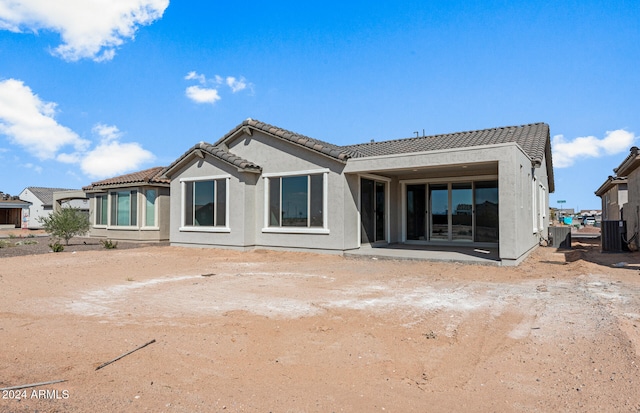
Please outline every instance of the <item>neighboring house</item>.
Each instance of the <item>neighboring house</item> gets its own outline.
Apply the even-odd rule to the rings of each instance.
[[[640,153],[638,148],[634,146],[630,149],[630,153],[614,171],[616,173],[617,179],[626,178],[626,193],[627,200],[626,204],[619,203],[623,208],[623,218],[626,222],[626,227],[627,231],[626,238],[628,240],[634,239],[637,247],[640,245],[637,235],[640,229]],[[605,212],[604,198],[603,200],[603,215]]]
[[[13,196],[0,192],[0,229],[27,228],[28,210],[31,203],[26,201],[20,200],[18,196]]]
[[[67,190],[63,191],[58,191],[53,193],[53,212],[58,211],[62,208],[70,207],[74,207],[79,209],[84,212],[89,216],[90,210],[89,205],[89,201],[86,194],[83,190]]]
[[[548,125],[543,123],[345,146],[336,146],[248,118],[214,144],[200,142],[187,151],[165,170],[164,176],[171,179],[171,245],[214,246],[242,249],[271,248],[310,250],[341,253],[370,245],[407,244],[456,248],[465,247],[497,248],[502,265],[516,265],[548,235],[548,195],[554,188]]]
[[[83,188],[90,201],[90,218],[92,226],[90,232],[91,237],[107,238],[117,240],[164,241],[169,240],[169,180],[160,177],[163,167],[155,167],[149,169],[96,182]]]
[[[37,187],[26,187],[19,195],[20,199],[31,203],[28,213],[27,222],[28,229],[36,229],[43,228],[40,219],[48,216],[53,212],[54,208],[53,196],[54,192],[71,191],[76,191],[72,189]],[[88,200],[74,200],[68,203],[68,206],[76,208],[89,212]]]

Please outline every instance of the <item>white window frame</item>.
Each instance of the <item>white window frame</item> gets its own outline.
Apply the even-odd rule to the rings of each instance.
[[[328,188],[329,174],[330,170],[326,168],[320,169],[306,170],[290,172],[276,173],[266,173],[262,175],[264,182],[264,221],[262,231],[264,233],[285,233],[308,234],[330,234],[328,217],[329,213],[328,208]],[[269,227],[269,212],[270,180],[276,178],[300,176],[318,175],[323,174],[323,227]],[[308,188],[308,197],[311,192]]]
[[[132,188],[126,188],[114,189],[109,191],[108,202],[109,211],[107,229],[114,230],[132,230],[140,228],[140,221],[139,217],[140,213],[140,205],[139,201],[140,197],[140,188],[134,187]],[[114,203],[115,194],[119,192],[129,192],[130,196],[130,209],[131,207],[131,203],[134,202],[133,197],[131,197],[131,190],[136,192],[135,200],[136,204],[136,225],[115,225],[112,221],[113,212],[112,208],[117,208],[117,203]],[[117,210],[116,213],[117,216]]]
[[[362,209],[361,200],[361,182],[362,178],[384,183],[385,209],[385,240],[380,242],[389,242],[391,230],[390,213],[391,208],[390,193],[390,187],[392,179],[384,176],[372,174],[358,174],[358,190],[357,211],[358,221],[357,232],[358,246],[362,247],[362,226],[361,207]],[[402,200],[406,203],[406,200]]]
[[[539,207],[540,211],[539,212],[538,229],[541,233],[544,228],[544,224],[546,217],[546,210],[547,212],[546,203],[546,189],[541,183],[538,187],[539,201]]]
[[[110,218],[110,210],[109,205],[110,207],[109,193],[102,194],[97,194],[94,198],[94,213],[93,228],[107,228],[109,224]],[[99,224],[97,223],[98,219],[98,204],[101,203],[101,198],[105,198],[107,202],[106,203],[107,214],[106,219],[107,222],[104,222]],[[102,211],[102,204],[99,210]]]
[[[159,230],[158,219],[159,221],[158,212],[158,208],[159,188],[145,188],[143,192],[144,192],[144,198],[142,216],[142,221],[140,226],[142,230]],[[149,226],[147,224],[147,195],[148,191],[155,191],[156,197],[154,203],[154,221],[153,225]]]
[[[531,202],[532,208],[532,220],[533,232],[534,234],[538,232],[538,212],[539,204],[537,194],[537,178],[533,175],[531,183],[531,194],[532,198]]]
[[[229,204],[230,194],[230,181],[231,175],[227,174],[221,175],[213,175],[209,176],[181,178],[179,181],[181,190],[180,224],[179,231],[182,232],[197,232],[220,233],[230,233],[231,229],[229,224],[230,218],[230,208]],[[186,197],[186,183],[189,182],[203,181],[222,180],[222,179],[226,180],[225,201],[225,226],[186,226],[185,221]]]

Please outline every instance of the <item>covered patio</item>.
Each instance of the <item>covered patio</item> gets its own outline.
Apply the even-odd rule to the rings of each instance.
[[[456,247],[454,251],[450,246],[418,245],[414,244],[397,244],[373,245],[363,245],[357,250],[349,251],[344,253],[344,257],[355,258],[374,259],[397,260],[408,260],[461,263],[468,264],[496,266],[500,266],[501,262],[497,248]]]

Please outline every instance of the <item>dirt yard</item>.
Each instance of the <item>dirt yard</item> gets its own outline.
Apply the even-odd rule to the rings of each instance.
[[[577,243],[570,253],[541,247],[518,268],[358,259],[300,253],[229,251],[161,246],[119,250],[72,251],[0,258],[0,384],[1,388],[57,380],[65,382],[18,390],[2,390],[0,412],[465,412],[640,412],[640,253],[601,254],[595,245]],[[154,339],[153,343],[97,371],[96,367]]]

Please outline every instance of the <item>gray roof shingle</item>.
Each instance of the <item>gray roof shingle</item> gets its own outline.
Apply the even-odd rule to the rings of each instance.
[[[74,191],[75,189],[56,188],[38,187],[27,187],[26,189],[30,191],[42,202],[44,206],[53,206],[53,192],[70,191]]]
[[[261,166],[235,155],[228,150],[226,142],[241,132],[251,134],[251,130],[255,130],[325,155],[345,163],[351,158],[359,158],[441,150],[475,147],[513,142],[519,145],[532,162],[539,164],[545,159],[549,176],[550,191],[554,192],[554,184],[550,144],[550,135],[549,126],[545,123],[535,123],[526,125],[502,127],[446,134],[340,146],[302,135],[250,118],[238,125],[213,144],[201,142],[190,149],[163,171],[168,172],[195,151],[199,150],[248,172],[261,172]]]
[[[221,160],[241,170],[249,172],[261,172],[262,168],[258,165],[252,162],[242,158],[230,152],[224,147],[222,145],[217,146],[204,142],[200,142],[192,147],[177,159],[170,165],[162,171],[162,176],[164,176],[190,156],[198,151],[203,152],[213,157]]]
[[[283,140],[309,149],[344,162],[355,155],[346,147],[339,146],[303,135],[262,122],[249,118],[244,121],[218,140],[213,146],[217,146],[224,143],[238,132],[244,128],[250,128],[274,136]]]
[[[546,143],[549,133],[549,126],[544,123],[537,123],[527,125],[503,127],[430,136],[418,137],[350,145],[343,147],[353,151],[355,157],[383,156],[397,154],[441,150],[472,147],[513,142],[518,143],[529,157],[535,161],[541,162],[544,156]]]

